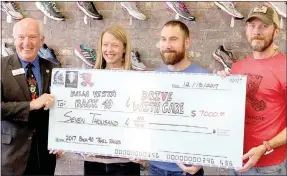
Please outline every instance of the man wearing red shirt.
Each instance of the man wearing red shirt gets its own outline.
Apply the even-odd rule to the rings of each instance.
[[[275,49],[273,39],[278,36],[280,32],[279,27],[279,19],[278,15],[274,9],[260,4],[251,10],[246,21],[246,37],[254,55],[233,64],[231,70],[231,74],[242,74],[247,75],[246,109],[244,143],[243,167],[228,171],[230,175],[286,175],[286,87],[286,55]],[[229,75],[229,72],[226,70],[217,72],[218,75],[223,76]]]

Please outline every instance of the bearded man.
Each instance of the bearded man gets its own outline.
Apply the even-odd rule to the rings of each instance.
[[[156,71],[163,72],[176,72],[199,73],[209,73],[209,71],[203,68],[198,65],[191,62],[188,58],[188,49],[190,48],[191,44],[188,27],[182,22],[173,20],[166,23],[163,27],[161,32],[160,41],[160,53],[164,63],[167,64]],[[150,161],[150,176],[156,176],[160,175],[164,176],[173,175],[185,175],[189,176],[193,175],[198,176],[203,176],[204,172],[202,166],[195,166],[173,163]]]
[[[275,10],[264,5],[260,5],[253,8],[250,12],[246,21],[246,25],[245,29],[248,42],[253,52],[251,56],[239,61],[232,65],[231,74],[242,74],[248,76],[247,85],[245,123],[244,144],[243,167],[231,170],[228,175],[286,175],[286,114],[286,55],[275,49],[273,40],[280,34],[279,23],[279,17]],[[224,77],[230,74],[227,70],[217,72],[217,74]]]

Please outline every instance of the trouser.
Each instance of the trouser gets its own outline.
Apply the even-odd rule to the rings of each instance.
[[[186,173],[182,171],[178,172],[180,171],[170,171],[164,170],[152,165],[150,165],[150,176],[183,176],[181,175],[190,176],[202,176],[204,175],[204,171],[202,167],[198,172],[193,175],[192,175],[188,173]]]
[[[37,137],[38,137],[36,133],[34,133],[32,140],[31,148],[30,152],[25,171],[23,175],[54,175],[56,163],[56,155],[53,154],[49,154],[49,151],[47,150],[47,146],[45,142],[44,143],[40,141]]]
[[[230,169],[229,171],[229,175],[237,176],[254,175],[286,175],[286,159],[285,161],[277,165],[262,167],[253,167],[248,170],[249,171],[243,172],[237,172],[233,169]]]
[[[131,162],[125,163],[113,163],[109,164],[94,162],[85,161],[84,164],[84,174],[85,176],[90,175],[140,175],[140,164],[135,163]]]

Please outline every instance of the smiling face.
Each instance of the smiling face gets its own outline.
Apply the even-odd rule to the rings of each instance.
[[[104,34],[102,40],[102,54],[107,64],[119,65],[123,65],[122,64],[124,58],[125,48],[123,43],[115,37],[107,32],[105,33]]]
[[[131,44],[127,31],[122,27],[118,25],[113,25],[109,27],[104,31],[103,31],[99,40],[97,50],[97,57],[95,67],[97,69],[120,69],[129,70],[132,68],[131,59]]]
[[[39,25],[35,20],[31,19],[25,19],[15,24],[13,32],[13,35],[15,40],[14,42],[18,56],[23,60],[28,62],[32,62],[36,57],[39,50],[42,44],[44,39],[41,35],[40,33],[40,29]]]
[[[182,30],[177,26],[167,26],[163,28],[161,32],[160,45],[160,53],[164,63],[167,65],[174,65],[176,64],[185,58],[186,50],[189,46],[189,41]]]

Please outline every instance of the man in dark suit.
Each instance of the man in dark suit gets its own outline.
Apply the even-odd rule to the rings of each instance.
[[[2,115],[1,122],[1,151],[2,158],[1,165],[2,175],[54,175],[56,160],[56,154],[50,154],[47,148],[48,136],[49,109],[52,105],[54,101],[54,97],[49,92],[50,83],[52,69],[60,66],[37,56],[37,53],[43,42],[44,38],[41,26],[38,22],[30,18],[26,18],[14,24],[13,32],[14,42],[16,49],[16,54],[2,58],[1,70],[1,111]]]

